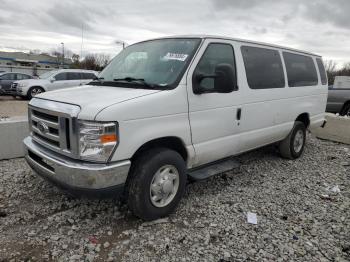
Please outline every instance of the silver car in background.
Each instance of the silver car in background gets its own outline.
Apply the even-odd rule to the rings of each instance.
[[[343,116],[349,116],[350,118],[350,77],[346,76],[337,76],[335,79],[334,85],[329,87],[327,105],[326,111],[329,112],[334,113],[338,113]]]

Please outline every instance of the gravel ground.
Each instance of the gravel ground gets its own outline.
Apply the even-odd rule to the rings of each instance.
[[[300,159],[293,161],[281,159],[272,145],[237,157],[242,165],[238,171],[226,173],[201,182],[189,184],[184,198],[176,212],[169,217],[151,222],[144,222],[133,217],[123,206],[117,205],[114,199],[99,200],[70,198],[33,174],[23,159],[0,161],[0,261],[29,261],[33,260],[76,261],[284,261],[350,261],[350,149],[344,145],[315,139],[310,137],[304,154]],[[246,212],[253,212],[257,214],[257,225],[247,223]]]
[[[27,108],[28,101],[23,99],[19,98],[14,99],[13,97],[9,96],[1,96],[0,94],[0,121],[2,117],[3,118],[18,116],[27,116],[28,113]]]

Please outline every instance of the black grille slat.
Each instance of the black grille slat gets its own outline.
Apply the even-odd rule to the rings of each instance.
[[[53,122],[58,123],[58,116],[50,115],[36,110],[32,110],[33,115],[44,120],[47,120]]]
[[[57,135],[58,137],[59,133],[59,130],[51,127],[49,127],[49,132],[50,134]]]
[[[60,143],[57,141],[55,141],[44,136],[36,132],[33,132],[34,136],[39,138],[41,140],[47,143],[56,147],[60,148]]]
[[[66,118],[65,121],[65,125],[66,141],[66,145],[68,150],[72,149],[71,148],[70,143],[70,123],[68,118]]]

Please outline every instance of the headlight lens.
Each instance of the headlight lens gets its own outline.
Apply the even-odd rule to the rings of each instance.
[[[28,84],[25,82],[20,82],[19,84],[18,82],[18,87],[24,87]]]
[[[117,123],[111,122],[108,123],[87,121],[79,121],[79,143],[80,155],[81,159],[102,162],[107,162],[111,155],[114,149],[118,145]]]

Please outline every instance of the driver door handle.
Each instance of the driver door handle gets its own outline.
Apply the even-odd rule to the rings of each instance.
[[[236,114],[236,118],[237,120],[241,120],[241,108],[238,108]]]

